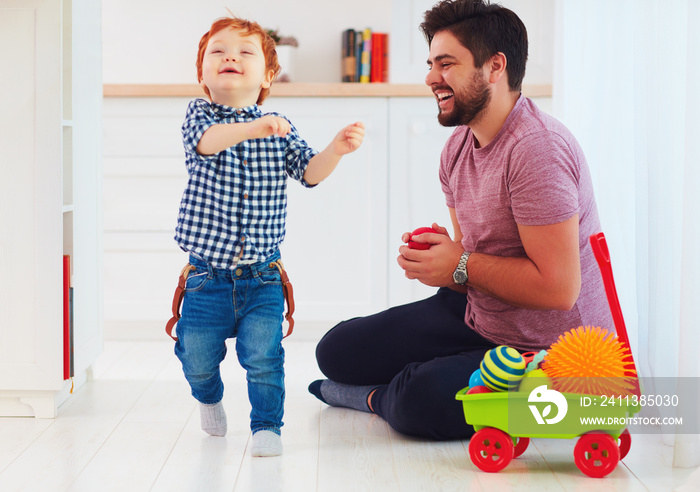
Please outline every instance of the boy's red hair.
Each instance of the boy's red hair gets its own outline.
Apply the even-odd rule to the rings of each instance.
[[[198,53],[196,65],[198,82],[202,83],[202,66],[204,54],[210,38],[218,32],[224,29],[230,28],[242,31],[244,35],[249,36],[258,35],[261,39],[261,43],[266,65],[266,71],[272,70],[274,72],[273,79],[279,74],[280,68],[275,47],[275,43],[272,38],[258,23],[235,17],[226,17],[215,20],[209,31],[204,34],[199,43]],[[261,89],[257,102],[260,105],[269,94],[269,89]],[[205,85],[204,91],[211,100],[211,95],[209,90]]]

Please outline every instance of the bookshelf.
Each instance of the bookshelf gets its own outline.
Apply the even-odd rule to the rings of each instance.
[[[0,416],[55,417],[59,405],[69,397],[71,388],[88,380],[91,365],[102,350],[101,245],[101,57],[100,34],[101,8],[99,2],[84,0],[4,0],[0,5],[0,59],[6,69],[0,75],[0,103],[4,109],[0,121],[0,145],[6,158],[1,164],[3,175],[13,177],[0,183],[0,228],[13,233],[4,235],[0,252],[0,267],[5,281],[0,284]],[[66,360],[63,333],[64,300],[63,289],[63,255],[70,255],[69,281],[76,295],[73,304],[73,358]],[[64,362],[73,363],[74,379],[64,379]]]
[[[361,83],[277,83],[272,85],[270,97],[419,97],[432,96],[430,88],[424,84],[374,83],[365,84]],[[168,97],[206,97],[197,84],[103,84],[103,97],[145,97],[149,98]],[[552,97],[552,84],[523,84],[523,94],[529,97]]]

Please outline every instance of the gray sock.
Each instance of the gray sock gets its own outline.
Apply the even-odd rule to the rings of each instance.
[[[363,386],[348,385],[335,382],[331,380],[316,380],[309,387],[309,391],[322,401],[332,406],[346,407],[365,412],[371,412],[367,400],[370,393],[379,386],[375,385]]]
[[[201,426],[204,431],[213,436],[225,436],[227,429],[227,420],[222,401],[214,404],[205,404],[200,402],[200,414]]]

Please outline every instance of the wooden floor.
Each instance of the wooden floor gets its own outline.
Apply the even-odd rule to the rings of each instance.
[[[177,491],[383,491],[573,491],[700,490],[700,471],[671,468],[672,448],[663,444],[660,436],[635,435],[630,453],[606,479],[587,478],[577,469],[572,458],[574,440],[534,439],[524,455],[497,474],[481,473],[470,461],[466,442],[428,442],[399,435],[376,416],[348,410],[327,407],[306,392],[308,383],[320,376],[313,357],[314,342],[291,339],[285,343],[287,354],[287,404],[283,431],[284,455],[276,458],[251,458],[248,449],[250,442],[248,404],[243,373],[231,351],[223,367],[226,390],[224,399],[230,430],[225,438],[208,437],[199,429],[199,414],[172,350],[172,342],[107,340],[104,353],[94,367],[94,380],[83,386],[60,408],[57,419],[0,418],[0,492],[33,491],[39,492],[78,491],[100,492]]]

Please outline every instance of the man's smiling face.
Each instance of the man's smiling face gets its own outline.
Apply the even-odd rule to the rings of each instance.
[[[435,95],[439,107],[438,121],[444,126],[467,125],[478,122],[490,100],[491,94],[487,77],[484,72],[483,67],[474,67],[474,59],[471,52],[459,42],[455,36],[448,31],[439,31],[432,39],[428,61],[429,71],[425,81]]]

